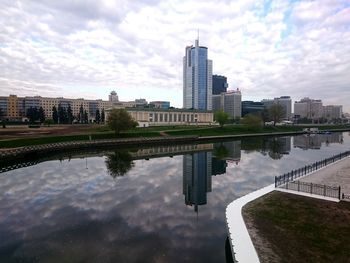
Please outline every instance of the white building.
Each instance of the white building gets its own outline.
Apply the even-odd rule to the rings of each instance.
[[[208,51],[207,47],[199,46],[199,41],[198,38],[195,42],[195,46],[186,46],[186,53],[183,59],[183,107],[187,109],[212,110],[212,61],[208,59]]]
[[[327,119],[327,120],[338,119],[342,118],[343,113],[341,105],[328,105],[323,107],[323,117]]]
[[[292,101],[290,97],[291,96],[280,96],[282,97],[271,99],[265,99],[261,101],[267,109],[271,107],[272,105],[276,104],[280,105],[283,109],[283,119],[288,120],[291,118],[292,113]]]
[[[323,114],[323,105],[321,100],[316,100],[308,98],[304,98],[299,101],[294,102],[294,115],[300,118],[305,118],[313,120],[316,120],[322,118]]]
[[[237,89],[236,91],[232,91],[224,92],[218,95],[212,95],[212,100],[213,112],[221,110],[225,112],[229,115],[230,119],[240,118],[242,110],[241,105],[241,91]]]
[[[174,125],[211,125],[213,122],[213,114],[211,111],[199,110],[175,109],[167,109],[145,108],[126,108],[126,110],[132,117],[136,121],[137,121],[140,127]],[[106,115],[106,121],[108,118],[109,112],[116,107],[113,106],[105,111]]]

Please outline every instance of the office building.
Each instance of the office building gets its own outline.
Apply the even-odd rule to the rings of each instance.
[[[228,114],[230,119],[240,118],[241,116],[242,110],[241,93],[238,89],[235,91],[224,92],[218,95],[212,95],[212,108],[213,112],[221,110],[227,113]]]
[[[149,104],[150,107],[153,108],[165,109],[169,109],[170,107],[170,102],[168,101],[151,101]]]
[[[243,117],[248,114],[253,114],[258,113],[264,110],[265,107],[263,103],[262,102],[246,101],[242,101],[242,117]]]
[[[213,75],[212,78],[212,85],[213,83],[212,94],[214,95],[218,95],[224,92],[227,92],[228,85],[227,80],[228,79],[224,76],[217,75]]]
[[[265,99],[261,101],[266,109],[270,108],[271,106],[276,104],[281,106],[283,110],[283,114],[282,118],[286,120],[289,120],[292,116],[292,112],[291,114],[292,108],[292,101],[290,96],[280,96],[282,97],[271,99]]]
[[[296,101],[294,104],[294,114],[296,118],[301,119],[299,118],[304,118],[312,120],[316,120],[320,119],[323,115],[323,105],[321,100],[317,100],[311,99],[306,97],[306,98],[301,99],[300,101]]]
[[[342,118],[343,116],[342,106],[340,105],[328,105],[323,107],[323,117],[327,119],[327,120],[331,120],[338,119]]]
[[[208,47],[199,46],[199,42],[198,38],[195,42],[195,46],[187,46],[185,55],[183,59],[183,108],[189,109],[210,110],[212,109],[212,61],[208,59]]]

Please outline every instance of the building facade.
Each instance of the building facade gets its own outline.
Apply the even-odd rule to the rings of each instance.
[[[213,83],[212,94],[214,95],[218,95],[224,92],[227,92],[228,85],[227,81],[227,77],[218,75],[213,75],[212,78],[212,85]]]
[[[231,91],[222,93],[218,95],[213,95],[212,98],[212,108],[214,112],[217,111],[221,110],[227,113],[228,114],[230,119],[240,118],[241,116],[242,110],[241,93],[238,89],[235,91]]]
[[[177,125],[211,125],[213,122],[213,113],[210,111],[193,110],[179,109],[167,109],[145,108],[126,108],[127,111],[138,124],[141,127],[154,126]],[[106,110],[106,119],[108,119],[109,112],[115,107]]]
[[[299,101],[294,102],[294,115],[298,118],[306,118],[311,120],[315,120],[319,119],[323,117],[323,105],[321,100],[316,100],[308,98],[304,98]]]
[[[280,96],[282,97],[271,99],[265,99],[261,101],[266,109],[270,108],[271,106],[276,104],[281,106],[283,110],[283,116],[282,118],[286,120],[290,120],[292,116],[292,101],[290,96]]]
[[[170,102],[168,101],[152,101],[149,103],[150,107],[152,107],[162,109],[169,109],[170,107]]]
[[[207,47],[199,46],[198,38],[195,42],[195,46],[190,46],[186,47],[186,51],[185,55],[183,59],[183,108],[189,109],[210,110],[212,109],[212,61],[208,59],[208,51]]]
[[[328,120],[330,120],[339,119],[343,117],[342,105],[328,105],[323,107],[323,117]]]
[[[262,102],[246,101],[242,101],[242,117],[243,117],[248,114],[252,114],[263,111],[265,107],[263,103]]]

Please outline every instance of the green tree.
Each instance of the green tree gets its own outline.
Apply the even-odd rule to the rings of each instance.
[[[253,114],[247,114],[241,119],[241,123],[246,126],[253,129],[260,129],[262,126],[263,125],[261,117]]]
[[[110,129],[114,130],[116,135],[117,135],[122,131],[124,131],[132,129],[136,127],[137,126],[137,122],[133,120],[130,114],[124,109],[114,109],[112,110],[111,110],[108,116],[107,123]]]
[[[229,151],[222,142],[220,145],[216,146],[214,146],[214,148],[213,155],[217,158],[221,160],[222,160],[226,159],[229,155]]]
[[[101,123],[105,123],[105,112],[103,107],[101,114]]]
[[[284,110],[282,106],[278,104],[272,104],[274,105],[270,106],[268,110],[269,112],[270,117],[274,123],[274,127],[276,124],[276,123],[281,121],[284,115]]]
[[[0,107],[0,119],[2,122],[2,127],[5,128],[6,128],[6,122],[4,116],[5,118],[5,113],[4,112]]]
[[[45,113],[43,108],[41,106],[38,111],[38,117],[41,123],[43,123],[45,120]]]
[[[35,121],[39,120],[39,112],[37,108],[35,107],[31,107],[27,109],[26,116],[28,118],[30,123],[34,123]]]
[[[219,124],[221,128],[223,127],[225,123],[227,123],[229,116],[227,113],[221,110],[216,112],[215,112],[214,116],[214,120],[219,123]]]
[[[84,121],[84,109],[82,103],[79,110],[78,119],[79,123],[83,123]]]
[[[85,124],[88,124],[89,120],[88,118],[88,114],[86,110],[85,109],[84,113],[83,117],[84,115],[83,119]]]
[[[265,122],[269,122],[271,120],[270,116],[269,111],[268,109],[264,108],[260,113],[261,118],[263,122],[263,126],[265,126]]]
[[[50,125],[54,124],[54,123],[53,119],[45,119],[44,124],[49,127],[50,127]]]
[[[68,120],[66,108],[61,106],[61,104],[59,104],[58,107],[58,122],[59,124],[63,124],[67,123]]]
[[[69,103],[67,110],[67,122],[70,124],[72,124],[74,118],[73,116],[72,109]]]
[[[52,118],[55,124],[59,123],[58,122],[58,115],[57,108],[54,106],[53,105],[52,112]]]
[[[112,154],[108,154],[105,163],[110,175],[114,178],[121,176],[122,176],[128,172],[134,165],[132,158],[132,156],[126,151],[116,151]]]
[[[95,122],[99,124],[101,121],[101,117],[99,109],[96,109],[95,118]]]

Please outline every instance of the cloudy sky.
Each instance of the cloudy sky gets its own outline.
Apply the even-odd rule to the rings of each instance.
[[[285,1],[255,0],[213,0],[191,1],[171,0],[167,1],[153,0],[130,1],[124,0],[63,0],[57,1],[45,0],[25,1],[1,0],[0,19],[0,95],[16,94],[22,96],[26,95],[61,96],[73,98],[107,99],[110,90],[116,90],[121,100],[133,100],[141,97],[149,100],[169,100],[173,106],[182,107],[182,60],[186,45],[192,45],[200,30],[200,44],[208,47],[214,73],[227,76],[230,89],[241,88],[244,100],[258,100],[289,94],[295,101],[306,96],[323,100],[325,104],[343,104],[346,111],[350,111],[350,0]]]

